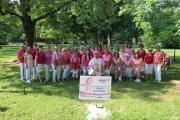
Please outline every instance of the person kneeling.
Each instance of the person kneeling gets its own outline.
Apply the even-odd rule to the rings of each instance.
[[[92,76],[99,76],[103,75],[103,67],[104,63],[102,58],[99,57],[99,54],[97,50],[95,53],[95,57],[91,59],[89,63],[89,67],[88,74]]]
[[[141,71],[143,67],[143,61],[141,57],[140,59],[140,57],[136,52],[135,57],[133,60],[133,65],[136,77],[135,83],[136,82],[140,82],[141,80]]]

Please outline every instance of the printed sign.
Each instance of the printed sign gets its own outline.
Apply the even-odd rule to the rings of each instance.
[[[109,76],[80,76],[79,94],[79,99],[84,100],[110,100],[111,94],[111,82],[112,78]]]

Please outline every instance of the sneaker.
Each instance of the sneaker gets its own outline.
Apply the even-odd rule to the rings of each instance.
[[[120,78],[119,76],[119,82],[123,81],[122,80],[121,76]]]
[[[140,79],[136,79],[136,80],[134,81],[138,83],[142,81]]]
[[[56,83],[56,80],[53,80],[54,83]]]
[[[31,81],[29,80],[26,81],[27,83],[31,83]]]
[[[143,78],[145,78],[143,74],[142,77]]]

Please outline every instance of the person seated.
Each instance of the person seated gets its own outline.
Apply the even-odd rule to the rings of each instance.
[[[91,59],[89,63],[89,67],[88,74],[92,76],[99,76],[103,75],[103,67],[104,63],[102,58],[100,56],[99,58],[99,53],[100,52],[96,51],[94,56],[95,57]]]

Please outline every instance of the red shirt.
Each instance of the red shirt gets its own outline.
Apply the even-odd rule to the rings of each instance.
[[[137,52],[137,53],[140,57],[140,59],[141,57],[143,61],[146,53],[147,52],[143,49],[139,49]]]
[[[154,55],[154,59],[153,60],[154,64],[161,64],[163,62],[164,56],[164,52],[160,52],[162,51],[158,52],[155,52]]]
[[[151,53],[146,53],[145,56],[145,63],[148,64],[153,64],[153,54]]]
[[[35,59],[36,53],[40,50],[37,48],[33,48],[31,49],[32,53],[33,59]]]
[[[36,54],[37,58],[37,62],[36,60],[37,64],[45,64],[45,53],[43,52],[38,51]]]
[[[18,57],[19,55],[18,59],[19,63],[24,63],[24,52],[25,54],[24,50],[18,50],[17,53]]]

